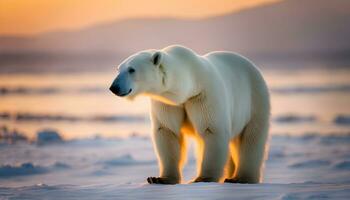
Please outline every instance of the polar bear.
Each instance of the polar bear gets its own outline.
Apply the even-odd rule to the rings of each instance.
[[[192,182],[217,182],[222,181],[234,183],[259,183],[262,175],[262,167],[265,159],[269,125],[270,107],[268,88],[260,72],[254,64],[242,56],[229,52],[220,51],[212,52],[202,56],[197,54],[190,49],[182,46],[175,45],[159,50],[148,50],[139,52],[129,57],[118,66],[118,74],[110,88],[114,94],[131,99],[139,95],[144,95],[150,97],[151,103],[152,136],[160,167],[160,177],[150,177],[146,180],[151,184],[176,184],[181,182],[181,172],[186,156],[186,136],[192,136],[196,139],[197,147],[197,178]]]

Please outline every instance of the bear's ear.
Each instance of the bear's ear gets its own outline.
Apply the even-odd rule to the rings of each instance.
[[[162,57],[161,52],[158,51],[156,52],[152,55],[152,60],[151,58],[152,63],[156,66],[160,65]]]

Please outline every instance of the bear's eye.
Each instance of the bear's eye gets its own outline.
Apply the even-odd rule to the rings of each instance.
[[[129,73],[131,74],[135,72],[135,69],[130,67],[128,70],[128,74]]]

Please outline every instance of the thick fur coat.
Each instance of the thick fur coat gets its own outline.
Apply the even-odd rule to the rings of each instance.
[[[119,72],[110,89],[119,96],[124,96],[131,99],[139,95],[145,95],[151,97],[151,109],[152,135],[160,166],[160,176],[147,178],[149,183],[174,184],[181,182],[181,171],[185,160],[186,148],[186,136],[195,137],[197,144],[198,172],[194,182],[217,182],[221,181],[237,183],[257,183],[261,181],[263,164],[266,153],[269,124],[270,106],[268,88],[260,72],[254,64],[242,56],[229,52],[212,52],[202,56],[185,47],[179,46],[171,46],[160,50],[146,50],[133,55],[126,59],[119,67]]]

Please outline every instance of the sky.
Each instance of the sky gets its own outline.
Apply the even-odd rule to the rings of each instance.
[[[263,4],[275,2],[280,0],[0,0],[0,35],[33,35],[45,32],[61,30],[73,30],[100,23],[130,18],[145,17],[160,17],[191,18],[203,18],[213,16],[220,15]]]

